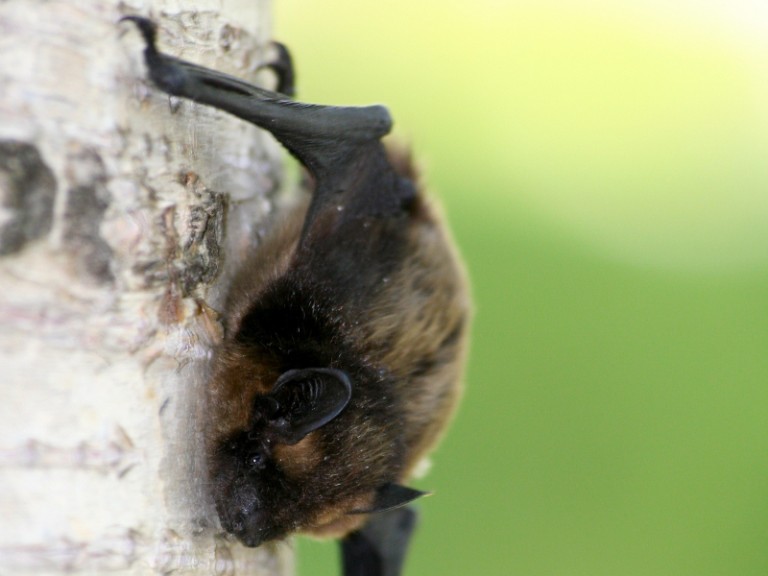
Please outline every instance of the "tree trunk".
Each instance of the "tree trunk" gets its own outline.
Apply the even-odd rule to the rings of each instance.
[[[268,135],[225,114],[187,102],[173,101],[146,83],[141,39],[133,26],[117,22],[125,14],[148,15],[160,24],[159,44],[167,52],[253,80],[269,39],[269,4],[264,0],[199,0],[194,11],[175,0],[0,0],[0,574],[216,574],[283,575],[292,572],[292,552],[287,544],[250,550],[223,537],[207,490],[201,428],[204,417],[206,372],[212,349],[221,336],[218,311],[232,271],[254,243],[281,175],[278,147]]]

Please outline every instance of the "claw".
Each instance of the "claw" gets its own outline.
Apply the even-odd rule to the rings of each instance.
[[[276,91],[290,97],[295,97],[295,71],[291,55],[287,47],[283,44],[274,40],[271,44],[274,48],[276,52],[276,56],[274,60],[262,66],[264,68],[268,68],[274,71],[277,76],[278,83],[276,89]]]
[[[156,46],[155,48],[157,28],[155,23],[149,19],[143,17],[132,15],[121,17],[118,22],[121,23],[127,21],[133,22],[137,26],[145,41],[147,50],[151,50],[156,53]]]

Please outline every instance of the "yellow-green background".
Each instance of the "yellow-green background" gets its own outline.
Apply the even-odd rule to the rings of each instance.
[[[405,572],[410,575],[631,576],[768,575],[768,4],[760,0],[582,0],[275,0],[275,35],[292,47],[299,71],[299,98],[322,103],[347,104],[387,103],[394,115],[398,134],[412,143],[427,170],[427,181],[444,202],[473,281],[477,311],[465,402],[447,439],[435,455],[432,473],[418,485],[436,491],[421,503],[421,523]],[[299,541],[299,573],[303,576],[337,575],[336,546]]]

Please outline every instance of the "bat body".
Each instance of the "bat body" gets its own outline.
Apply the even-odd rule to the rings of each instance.
[[[208,453],[212,493],[223,528],[250,547],[297,532],[341,538],[346,576],[397,576],[415,519],[407,503],[424,493],[404,486],[416,466],[437,442],[458,401],[469,320],[469,297],[462,266],[438,214],[418,186],[409,157],[387,148],[380,141],[392,125],[384,107],[333,107],[302,104],[223,74],[161,54],[155,47],[155,26],[145,18],[127,17],[139,27],[147,43],[145,57],[151,79],[163,91],[222,109],[270,131],[309,171],[314,181],[313,194],[288,211],[256,250],[235,279],[226,304],[225,339],[215,357],[209,391]],[[287,53],[282,52],[282,79],[294,78]]]

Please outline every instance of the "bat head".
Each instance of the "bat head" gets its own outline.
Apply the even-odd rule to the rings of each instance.
[[[249,428],[235,433],[216,446],[212,475],[216,505],[224,529],[235,535],[247,546],[258,546],[261,542],[279,537],[295,529],[302,515],[300,510],[302,503],[300,484],[280,466],[279,455],[288,446],[294,446],[312,432],[320,428],[338,416],[348,404],[351,396],[351,383],[343,371],[327,368],[307,368],[287,371],[280,376],[270,393],[257,396],[253,401]]]
[[[384,427],[371,428],[371,418],[364,418],[364,424],[349,426],[349,420],[355,420],[356,406],[349,406],[353,388],[345,371],[327,368],[309,368],[284,372],[269,393],[257,395],[253,400],[249,427],[231,434],[214,447],[211,475],[215,502],[223,528],[234,535],[246,546],[257,546],[266,541],[281,538],[297,530],[304,530],[319,536],[337,536],[361,525],[366,515],[401,506],[424,494],[392,482],[399,454],[394,442],[382,437],[389,435]],[[343,411],[347,422],[338,422]]]

